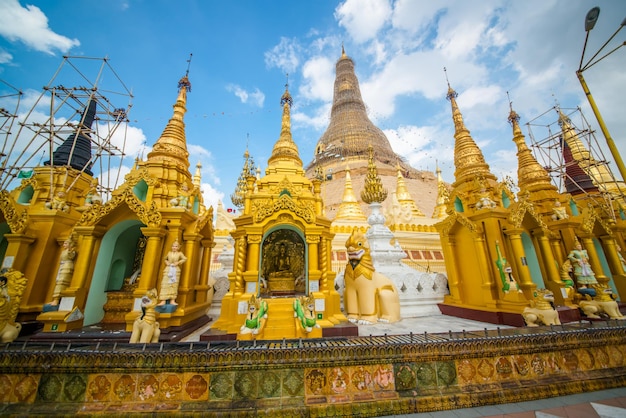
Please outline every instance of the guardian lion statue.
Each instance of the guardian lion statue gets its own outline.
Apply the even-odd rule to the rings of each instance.
[[[545,325],[559,325],[561,324],[558,313],[553,307],[554,297],[553,292],[547,289],[536,289],[533,293],[533,299],[529,301],[531,306],[525,308],[522,314],[525,322],[528,327],[536,327],[542,324]]]
[[[590,295],[580,295],[586,299],[578,301],[578,305],[587,318],[599,319],[601,314],[603,313],[607,315],[612,319],[624,319],[624,317],[621,313],[618,305],[610,288],[601,284],[593,284],[589,286],[595,290],[596,296],[592,298]]]
[[[22,328],[21,324],[15,322],[19,309],[20,302],[27,283],[27,279],[21,272],[11,269],[3,269],[0,275],[0,342],[5,343],[13,342],[18,336]]]
[[[384,275],[375,271],[367,238],[355,228],[346,242],[346,247],[349,261],[346,267],[344,278],[345,285],[344,294],[344,307],[349,320],[354,323],[363,324],[371,324],[377,322],[397,322],[400,318],[400,305],[398,292],[391,280]]]
[[[158,302],[157,291],[156,289],[150,289],[144,297],[142,297],[141,302],[142,313],[135,320],[133,324],[133,328],[129,343],[154,343],[158,342],[160,335],[160,324],[156,320],[156,312],[155,308]]]

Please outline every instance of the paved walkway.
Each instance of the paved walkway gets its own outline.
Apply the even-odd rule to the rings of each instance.
[[[445,411],[408,414],[400,417],[435,418],[474,418],[478,417],[505,418],[626,418],[626,387],[606,390],[517,403],[494,405]],[[508,326],[481,322],[443,315],[404,319],[396,323],[388,324],[359,325],[359,336],[372,336],[409,334],[438,333],[493,330],[513,328]],[[201,334],[211,327],[212,322],[183,339],[183,341],[198,341]],[[217,318],[218,315],[212,314],[211,317]]]

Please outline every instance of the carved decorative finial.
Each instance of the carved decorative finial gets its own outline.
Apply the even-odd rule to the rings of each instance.
[[[240,209],[244,207],[245,197],[247,190],[247,178],[250,176],[254,176],[256,169],[254,161],[250,154],[248,150],[248,146],[246,146],[246,149],[243,155],[244,159],[244,164],[241,172],[237,182],[236,188],[233,194],[231,194],[231,200],[236,207]]]
[[[388,195],[388,191],[383,187],[381,179],[378,174],[374,159],[373,147],[371,142],[368,147],[368,151],[369,155],[368,160],[368,172],[365,181],[365,185],[361,195],[362,200],[366,203],[376,202],[380,203],[384,201]]]
[[[286,76],[287,82],[286,80],[285,88],[285,92],[282,96],[280,102],[280,103],[283,108],[286,102],[290,108],[293,104],[293,100],[290,94],[288,89],[289,85],[289,81],[288,78],[289,76],[287,72]]]
[[[178,90],[180,90],[184,87],[189,93],[191,90],[191,84],[188,77],[189,75],[190,66],[192,55],[191,53],[187,62],[188,64],[186,72],[184,76],[179,80],[178,85]]]
[[[456,99],[457,96],[458,98],[458,93],[453,89],[452,88],[449,82],[448,76],[447,75],[447,71],[446,67],[443,68],[448,88],[448,92],[446,96],[447,99],[449,100]]]
[[[509,93],[507,90],[507,98],[509,102],[510,109],[510,113],[508,119],[509,123],[514,126],[517,126],[520,119],[520,116],[514,111],[512,106],[512,102],[510,99]]]

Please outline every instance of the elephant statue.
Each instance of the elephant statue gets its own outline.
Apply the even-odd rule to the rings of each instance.
[[[156,289],[150,289],[144,297],[142,297],[141,302],[142,313],[134,320],[132,332],[129,343],[157,343],[160,335],[159,322],[156,321],[156,312],[155,308],[158,302],[157,292]]]

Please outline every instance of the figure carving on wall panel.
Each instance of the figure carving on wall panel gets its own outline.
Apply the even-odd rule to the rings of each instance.
[[[576,280],[576,284],[579,289],[586,289],[588,285],[597,283],[594,272],[593,272],[589,263],[589,257],[587,251],[583,248],[578,239],[575,239],[575,248],[571,250],[568,256],[574,271],[574,275]]]
[[[61,297],[61,293],[68,287],[71,282],[74,269],[74,261],[76,257],[76,251],[73,237],[70,237],[64,241],[60,259],[59,267],[57,271],[57,275],[55,281],[55,287],[53,291],[52,300],[48,305],[57,306]]]
[[[180,245],[178,241],[175,241],[172,245],[171,250],[167,254],[165,258],[165,266],[161,283],[161,287],[159,297],[160,302],[159,302],[158,306],[162,306],[166,304],[166,302],[172,305],[177,305],[176,300],[178,294],[178,290],[181,272],[180,265],[184,263],[187,259],[184,254],[180,250]]]

